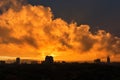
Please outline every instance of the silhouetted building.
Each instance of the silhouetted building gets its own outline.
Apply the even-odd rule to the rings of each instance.
[[[95,58],[94,63],[101,63],[101,60],[100,59],[96,59]]]
[[[45,62],[43,63],[48,63],[49,64],[54,63],[54,61],[52,56],[46,56],[45,58]]]
[[[5,64],[5,61],[0,61],[0,64]]]
[[[62,64],[65,64],[67,62],[63,61],[62,60]]]
[[[36,61],[32,61],[31,64],[38,64],[38,62]]]
[[[16,62],[14,63],[19,64],[20,64],[20,58],[18,58],[20,57],[16,58]]]
[[[110,57],[108,55],[107,59],[107,63],[110,63]]]

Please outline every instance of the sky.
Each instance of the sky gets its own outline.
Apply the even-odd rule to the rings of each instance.
[[[114,61],[120,61],[120,44],[119,29],[120,31],[119,24],[119,17],[120,19],[119,10],[119,1],[117,2],[110,0],[109,1],[101,0],[97,1],[97,0],[57,0],[58,1],[52,0],[1,0],[0,3],[0,59],[11,59],[17,57],[23,58],[26,59],[31,59],[44,60],[46,55],[47,56],[53,56],[55,60],[74,61],[92,61],[97,58],[99,58],[103,60],[106,60],[107,56],[110,56],[111,60]]]
[[[120,12],[120,1],[118,0],[68,0],[70,1],[66,0],[28,0],[30,4],[37,5],[41,4],[42,5],[46,6],[50,6],[54,15],[54,17],[59,17],[67,21],[67,22],[71,22],[74,21],[78,23],[79,24],[86,24],[90,25],[93,31],[97,30],[98,28],[103,29],[104,29],[109,32],[110,32],[115,35],[118,36],[120,36],[120,31],[119,33],[120,27],[119,28],[120,24],[120,14],[119,16]]]

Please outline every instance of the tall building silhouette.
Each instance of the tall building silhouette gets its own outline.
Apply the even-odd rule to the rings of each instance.
[[[15,61],[16,64],[20,64],[20,58],[18,56],[16,59],[16,63]]]
[[[107,59],[107,63],[110,63],[110,57],[108,55]]]

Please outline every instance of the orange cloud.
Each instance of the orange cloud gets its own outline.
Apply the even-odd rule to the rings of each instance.
[[[45,56],[50,55],[54,55],[55,59],[55,60],[59,60],[74,61],[92,60],[96,58],[100,58],[105,57],[109,55],[114,56],[112,55],[119,54],[120,52],[120,38],[112,36],[111,34],[103,30],[98,30],[94,35],[90,30],[90,26],[88,25],[83,25],[77,26],[77,23],[73,23],[69,24],[65,21],[60,18],[53,19],[53,15],[50,8],[49,7],[39,6],[34,6],[27,4],[29,5],[21,5],[21,8],[19,8],[19,11],[11,7],[0,15],[0,56],[18,57],[30,57],[28,58],[43,60]]]

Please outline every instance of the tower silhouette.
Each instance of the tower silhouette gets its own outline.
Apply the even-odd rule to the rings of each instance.
[[[110,58],[111,57],[107,56],[107,63],[110,63]]]
[[[16,59],[16,63],[15,61],[16,64],[20,64],[20,58],[18,56]]]

